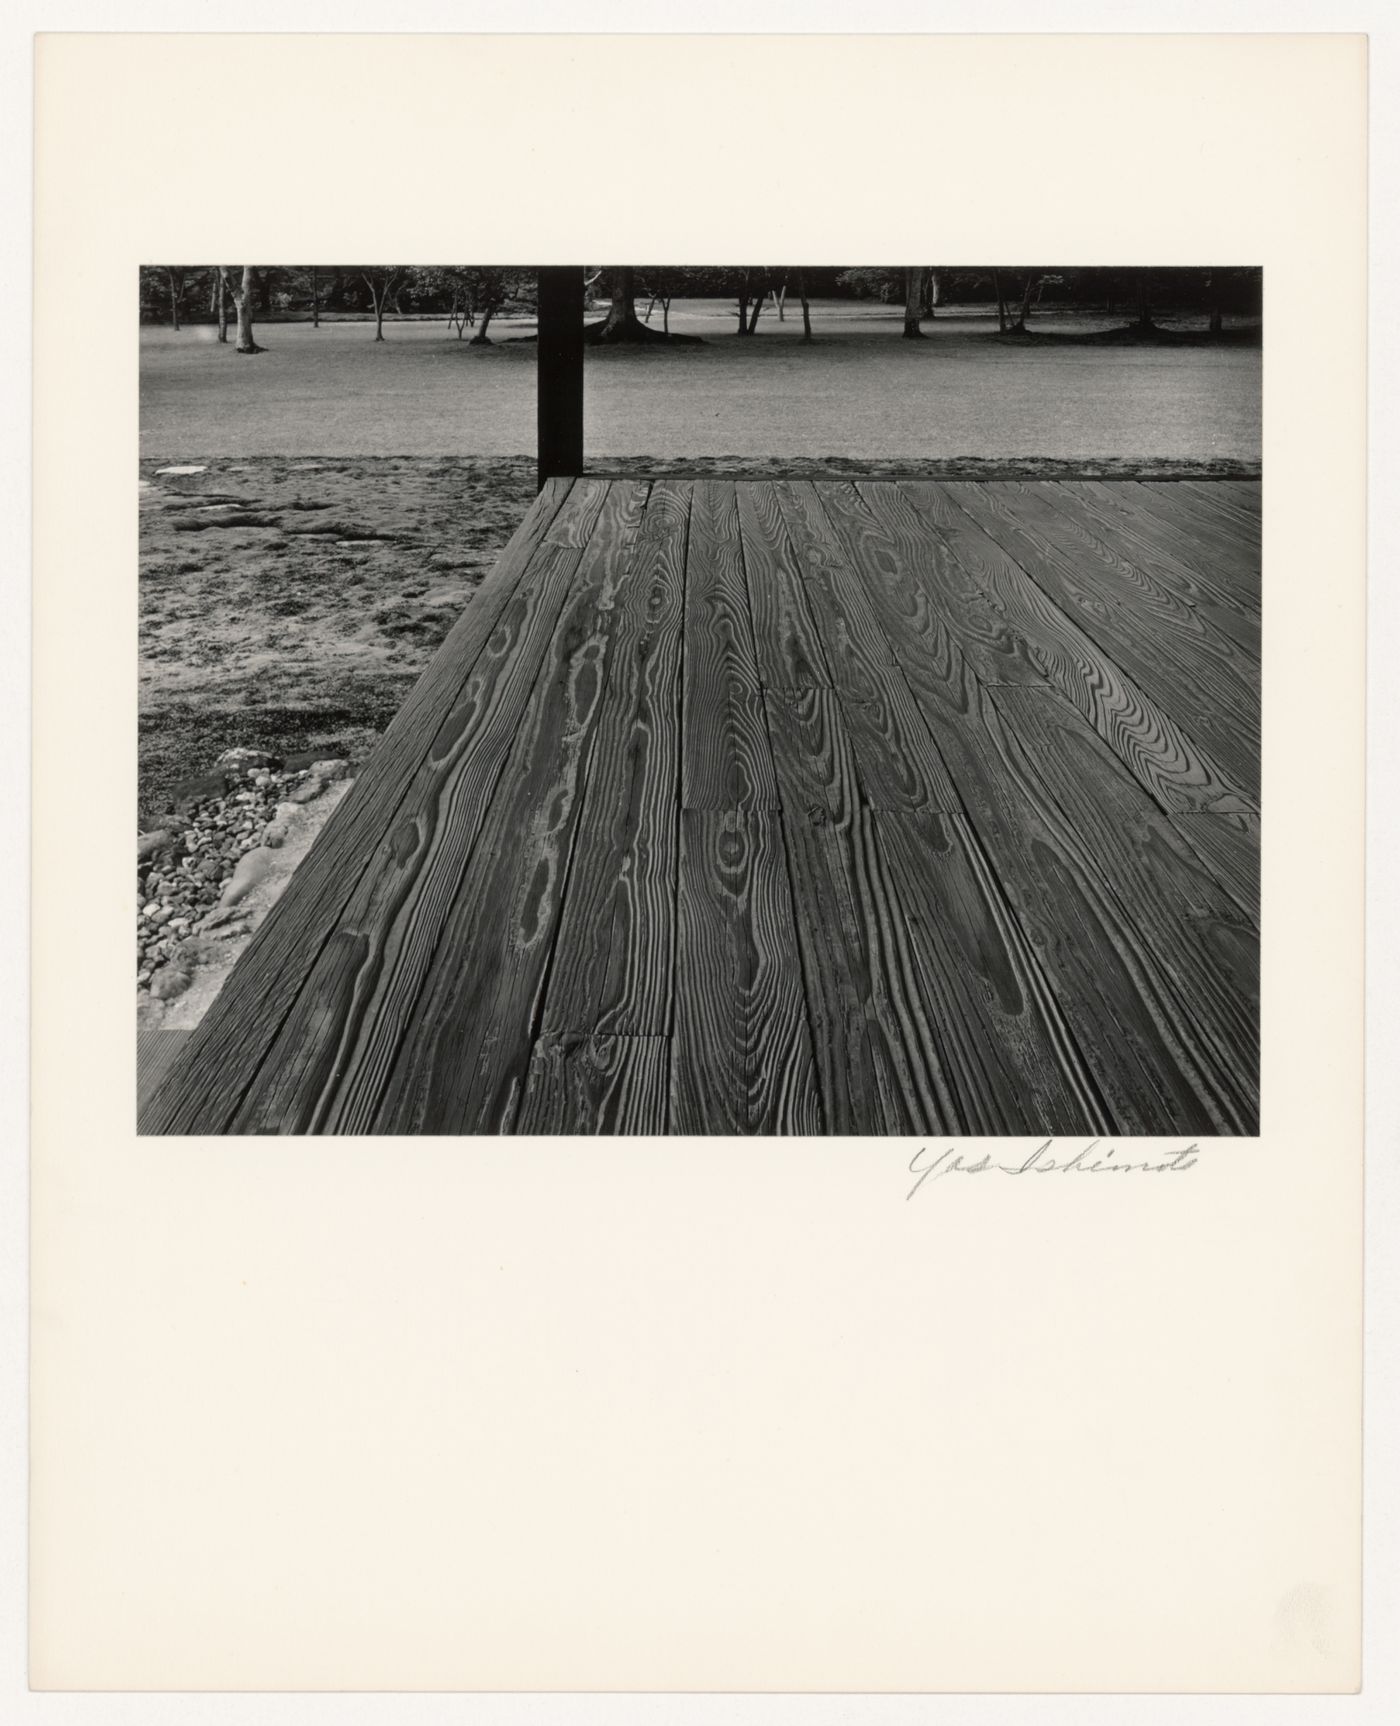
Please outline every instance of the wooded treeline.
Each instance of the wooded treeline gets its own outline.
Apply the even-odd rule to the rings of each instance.
[[[1257,316],[1261,310],[1262,272],[1244,267],[1107,268],[973,267],[589,266],[586,273],[591,342],[670,340],[669,309],[674,298],[727,299],[733,306],[736,335],[752,336],[764,314],[779,320],[800,316],[806,339],[812,339],[811,300],[872,300],[902,308],[905,337],[920,338],[922,323],[948,305],[994,306],[1002,332],[1021,331],[1038,311],[1076,309],[1123,317],[1147,330],[1156,316],[1205,314],[1217,332],[1225,315]],[[385,317],[444,317],[458,338],[486,344],[496,315],[530,315],[535,309],[536,275],[533,268],[494,266],[328,265],[279,266],[148,265],[140,270],[140,316],[144,323],[215,324],[223,341],[236,328],[239,352],[258,352],[254,323],[352,318],[373,320],[375,339],[383,339]]]

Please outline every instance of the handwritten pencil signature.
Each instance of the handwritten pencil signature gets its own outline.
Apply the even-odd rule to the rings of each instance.
[[[1134,1159],[1120,1155],[1116,1147],[1097,1138],[1071,1154],[1055,1154],[1055,1140],[1047,1139],[1020,1161],[1003,1162],[994,1160],[989,1152],[971,1161],[951,1146],[934,1154],[929,1147],[921,1147],[908,1164],[910,1172],[918,1177],[905,1198],[912,1199],[926,1181],[956,1173],[968,1175],[999,1173],[1014,1176],[1056,1173],[1102,1174],[1151,1173],[1161,1174],[1183,1172],[1195,1166],[1200,1152],[1196,1142],[1157,1158]]]

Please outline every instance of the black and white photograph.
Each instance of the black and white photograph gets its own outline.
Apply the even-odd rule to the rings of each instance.
[[[1207,266],[1014,262],[991,265],[668,265],[146,264],[131,285],[131,340],[139,342],[139,777],[134,935],[139,1130],[146,1134],[1254,1136],[1259,1130],[1262,269],[1248,258]]]
[[[4,644],[33,687],[27,1082],[11,1098],[32,1154],[10,1170],[10,1298],[27,1406],[7,1549],[27,1604],[26,1703],[193,1720],[312,1710],[603,1719],[806,1716],[1020,1720],[1019,1702],[1108,1724],[1222,1700],[1377,1695],[1376,1491],[1376,1274],[1392,1267],[1367,1086],[1391,1081],[1368,992],[1367,913],[1394,921],[1365,795],[1390,653],[1367,629],[1392,599],[1383,483],[1367,516],[1371,352],[1396,322],[1367,290],[1371,87],[1367,37],[1213,18],[1212,30],[976,13],[776,21],[761,0],[722,22],[642,17],[610,29],[410,0],[393,17],[255,0],[235,19],[41,30],[32,47],[33,300],[32,499],[32,631]]]

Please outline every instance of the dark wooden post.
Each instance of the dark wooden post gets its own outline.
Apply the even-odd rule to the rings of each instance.
[[[578,476],[583,470],[583,341],[584,267],[541,267],[538,272],[537,480],[539,490],[551,476]]]

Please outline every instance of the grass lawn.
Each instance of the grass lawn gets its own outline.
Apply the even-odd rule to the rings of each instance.
[[[141,330],[140,819],[147,826],[179,781],[204,773],[223,749],[240,744],[292,751],[334,742],[354,758],[370,746],[516,526],[534,493],[534,346],[508,340],[533,326],[492,322],[493,347],[457,342],[441,321],[389,323],[381,345],[364,322],[259,326],[266,354],[239,357],[207,328]],[[754,339],[736,340],[732,313],[712,301],[673,306],[672,329],[705,337],[704,346],[589,352],[586,374],[586,446],[591,466],[611,471],[698,468],[743,473],[955,466],[965,472],[1048,471],[1066,461],[1087,472],[1166,471],[1187,460],[1199,471],[1254,471],[1260,443],[1260,349],[1245,343],[1115,347],[1081,339],[1108,327],[1103,319],[1046,319],[1044,341],[1002,343],[988,319],[938,314],[924,343],[902,342],[898,309],[846,303],[813,307],[818,341],[804,347],[795,307],[782,325],[766,312]],[[198,474],[161,474],[170,465],[199,466]]]
[[[926,325],[928,341],[904,342],[899,309],[857,302],[814,305],[815,342],[805,346],[793,309],[781,324],[767,311],[754,338],[738,340],[733,316],[721,302],[679,302],[672,308],[672,330],[704,337],[702,346],[589,350],[586,366],[585,446],[589,456],[844,456],[887,459],[1143,457],[1259,459],[1261,351],[1246,344],[1109,347],[1082,339],[1110,328],[1107,319],[1062,316],[1031,322],[1045,339],[1024,344],[1000,340],[993,318],[944,312]],[[493,321],[488,348],[458,341],[441,319],[388,323],[382,344],[365,322],[258,326],[265,354],[240,357],[207,326],[141,331],[141,453],[181,460],[196,455],[521,455],[535,448],[534,353],[531,322]]]

